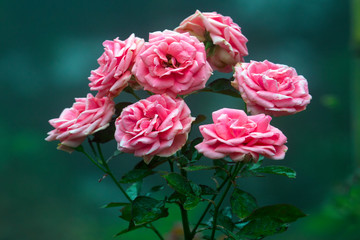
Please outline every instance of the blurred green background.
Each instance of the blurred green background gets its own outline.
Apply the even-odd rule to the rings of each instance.
[[[86,158],[78,153],[70,154],[56,150],[57,143],[44,141],[47,132],[52,129],[47,121],[58,116],[63,109],[72,105],[75,97],[85,97],[88,90],[88,77],[91,70],[98,67],[96,60],[103,51],[102,42],[107,39],[125,39],[132,33],[147,40],[149,32],[173,29],[185,18],[196,11],[215,11],[233,18],[248,39],[249,56],[245,60],[267,60],[292,66],[308,79],[310,92],[313,99],[307,110],[295,115],[273,119],[272,124],[281,129],[288,138],[289,152],[281,164],[294,168],[298,175],[294,181],[282,177],[252,178],[243,180],[243,188],[256,196],[260,204],[292,203],[310,215],[290,226],[288,231],[268,239],[359,239],[360,229],[360,185],[355,158],[358,102],[356,102],[357,85],[355,80],[359,67],[354,59],[354,41],[356,28],[351,28],[351,14],[357,18],[358,11],[348,1],[328,0],[233,0],[223,1],[211,0],[183,1],[179,2],[159,0],[149,1],[113,1],[76,0],[50,1],[40,0],[28,1],[22,0],[10,1],[2,0],[0,4],[0,56],[1,104],[3,112],[0,116],[1,151],[0,164],[0,240],[84,240],[109,239],[125,227],[125,222],[118,218],[119,212],[115,209],[100,209],[102,205],[112,201],[121,201],[123,198],[109,179],[98,182],[102,175]],[[202,93],[186,99],[194,115],[201,113],[209,116],[211,112],[223,107],[243,108],[238,99]],[[170,232],[180,219],[179,209],[170,209],[170,218],[155,223],[162,233]],[[120,176],[139,160],[128,155],[112,161],[112,168]],[[152,232],[146,229],[125,235],[119,239],[157,239]],[[135,101],[129,94],[123,93],[117,101]],[[110,142],[106,147],[108,154],[115,149],[115,142]],[[202,183],[208,181],[205,176],[195,176]],[[231,76],[216,74],[212,79],[218,76]]]

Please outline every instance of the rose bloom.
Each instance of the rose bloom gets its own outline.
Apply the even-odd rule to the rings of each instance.
[[[109,97],[97,98],[93,97],[93,95],[89,93],[86,98],[75,98],[75,102],[71,108],[64,109],[59,118],[49,120],[49,122],[55,129],[47,133],[49,136],[44,140],[51,141],[58,140],[62,143],[57,148],[68,152],[72,152],[74,148],[78,147],[85,140],[87,136],[106,128],[109,124],[110,119],[114,113],[114,103]]]
[[[115,124],[116,128],[115,134],[115,138],[118,143],[118,149],[123,152],[132,153],[136,156],[143,157],[146,163],[149,163],[154,155],[161,156],[170,156],[180,149],[186,142],[191,125],[194,118],[190,116],[190,110],[183,99],[174,99],[165,94],[163,95],[153,95],[146,99],[141,100],[124,108],[121,114],[116,120]]]
[[[235,109],[224,108],[217,111],[213,112],[212,117],[214,123],[200,126],[200,131],[204,138],[203,142],[195,146],[196,149],[207,157],[213,159],[219,159],[228,156],[234,161],[242,161],[247,155],[252,157],[253,161],[257,161],[260,154],[268,158],[275,159],[283,159],[288,148],[284,145],[287,141],[286,136],[278,129],[270,125],[271,117],[263,114],[251,116],[247,116],[244,111]]]
[[[175,31],[183,33],[184,32],[188,32],[192,35],[197,37],[201,41],[212,45],[208,51],[208,60],[213,69],[223,72],[232,72],[232,68],[236,63],[244,61],[243,57],[248,55],[248,51],[246,46],[247,38],[242,34],[241,29],[230,17],[219,14],[215,12],[209,12],[201,13],[198,9],[194,14],[184,20],[175,30]]]
[[[95,70],[91,71],[90,81],[89,86],[91,91],[98,91],[97,97],[109,96],[110,97],[116,97],[127,85],[132,75],[131,71],[135,58],[142,47],[144,43],[143,39],[138,38],[132,33],[129,38],[124,41],[122,41],[117,38],[112,41],[107,40],[103,42],[104,52],[97,61],[100,66]]]
[[[290,115],[306,109],[306,106],[309,104],[312,97],[309,93],[307,80],[302,76],[297,74],[295,69],[282,64],[275,64],[266,60],[261,62],[252,61],[248,63],[237,64],[235,67],[234,80],[232,84],[235,88],[239,90],[241,95],[247,106],[247,111],[253,114],[263,113],[274,116]]]
[[[188,94],[194,91],[204,88],[207,81],[212,73],[212,69],[206,59],[205,47],[198,39],[188,34],[182,34],[172,31],[166,30],[163,32],[158,32],[150,33],[149,38],[149,42],[144,44],[144,48],[137,58],[133,69],[133,73],[136,77],[139,83],[146,90],[159,94],[166,93],[173,97],[180,95]]]

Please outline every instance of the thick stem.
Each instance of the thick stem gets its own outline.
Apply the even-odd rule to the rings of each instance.
[[[183,226],[185,240],[191,240],[192,238],[189,226],[189,222],[188,217],[187,210],[184,209],[182,205],[183,204],[179,204],[180,209],[182,218],[182,222]]]

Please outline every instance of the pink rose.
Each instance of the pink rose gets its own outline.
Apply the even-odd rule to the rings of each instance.
[[[213,69],[223,72],[231,72],[233,67],[236,63],[244,61],[243,57],[248,55],[248,51],[246,46],[247,38],[242,34],[241,29],[230,17],[224,16],[215,12],[209,12],[201,13],[198,9],[194,14],[184,20],[175,30],[175,31],[183,33],[184,32],[188,32],[192,35],[197,37],[201,41],[210,46],[208,50],[208,60]]]
[[[144,43],[143,39],[138,38],[132,33],[129,38],[124,41],[121,41],[117,38],[112,41],[106,40],[103,44],[105,50],[98,60],[100,66],[95,70],[91,71],[90,81],[89,86],[91,91],[98,91],[97,97],[109,96],[110,97],[116,97],[128,84],[128,82],[132,76],[131,71],[135,58],[142,47]]]
[[[260,154],[268,158],[275,159],[283,159],[287,148],[284,144],[286,143],[287,139],[285,135],[278,129],[270,125],[271,117],[262,114],[251,116],[247,116],[244,111],[233,109],[224,108],[217,111],[213,112],[212,117],[215,124],[200,125],[200,131],[204,138],[203,142],[195,146],[196,149],[207,157],[213,159],[225,158],[228,154],[233,161],[242,161],[246,155],[250,155],[256,163]]]
[[[68,152],[72,152],[74,148],[78,147],[85,140],[87,136],[92,134],[107,127],[111,118],[114,113],[114,103],[109,97],[95,98],[89,93],[86,98],[75,98],[75,102],[71,108],[64,109],[59,118],[49,120],[49,122],[55,129],[47,133],[49,136],[44,140],[51,141],[58,140],[62,143],[57,148]]]
[[[161,156],[170,156],[180,149],[185,143],[190,130],[191,124],[194,119],[190,115],[190,110],[183,99],[174,99],[165,94],[163,95],[153,95],[146,99],[137,102],[123,109],[121,115],[117,118],[115,123],[116,129],[115,134],[115,138],[118,143],[118,149],[123,152],[132,153],[136,156],[143,157],[146,163],[149,163],[154,155]]]
[[[194,91],[204,88],[207,81],[212,73],[212,69],[206,60],[206,55],[204,45],[196,38],[187,34],[182,34],[172,31],[166,30],[163,32],[158,32],[150,33],[149,42],[145,44],[143,49],[136,61],[133,69],[133,73],[136,77],[138,81],[145,89],[155,93],[166,93],[171,96],[188,94]]]
[[[239,90],[243,99],[247,105],[247,111],[253,114],[263,113],[274,116],[290,115],[306,109],[306,105],[310,104],[311,97],[308,90],[308,84],[306,80],[303,76],[297,74],[295,69],[282,64],[275,64],[266,60],[261,62],[252,61],[249,63],[236,64],[234,76],[235,80],[231,83],[235,88]]]

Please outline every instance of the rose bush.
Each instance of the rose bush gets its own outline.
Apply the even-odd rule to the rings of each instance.
[[[173,97],[180,95],[188,94],[194,91],[204,88],[207,81],[212,73],[212,69],[206,59],[205,47],[198,39],[188,34],[181,34],[173,31],[165,30],[167,31],[150,33],[149,42],[145,44],[143,49],[139,55],[133,68],[133,73],[136,77],[138,81],[145,89],[158,94],[166,93]]]
[[[247,116],[244,111],[235,109],[224,108],[212,113],[213,124],[201,125],[199,128],[201,133],[204,138],[203,142],[195,146],[196,149],[207,157],[213,159],[219,159],[228,156],[234,161],[242,161],[246,155],[250,155],[255,162],[258,159],[260,154],[268,158],[275,159],[283,159],[287,148],[284,144],[286,143],[287,139],[283,133],[278,129],[270,125],[271,117],[262,114],[251,116]]]
[[[154,95],[124,108],[121,114],[116,120],[115,124],[116,128],[115,133],[115,138],[118,144],[118,149],[123,152],[132,153],[136,156],[143,157],[145,162],[149,163],[153,156],[170,156],[180,149],[186,142],[193,118],[190,115],[190,110],[184,101],[180,98],[174,99],[166,95]]]
[[[247,111],[253,114],[263,113],[274,116],[279,116],[293,114],[305,110],[312,97],[309,93],[307,80],[301,75],[297,75],[296,70],[293,68],[280,64],[275,64],[266,60],[262,62],[252,61],[249,63],[240,63],[235,66],[234,80],[232,84],[235,88],[239,90],[243,99],[247,105]]]
[[[104,52],[98,60],[100,66],[95,70],[91,71],[90,81],[89,86],[91,91],[98,91],[97,97],[101,97],[105,96],[116,97],[127,85],[132,75],[131,71],[135,58],[142,47],[144,43],[143,39],[138,38],[132,33],[129,38],[124,41],[122,41],[117,38],[112,41],[107,40],[103,42]]]
[[[88,94],[86,98],[75,98],[75,102],[71,108],[64,109],[59,118],[52,119],[48,121],[55,129],[49,132],[48,133],[47,141],[59,140],[61,143],[57,148],[71,153],[74,149],[73,148],[77,147],[85,140],[87,136],[106,128],[109,124],[110,119],[114,113],[114,102],[108,97],[99,98],[93,97],[93,94]]]
[[[219,14],[215,12],[205,12],[203,13],[198,10],[193,14],[181,22],[180,26],[175,29],[175,31],[183,33],[188,32],[210,47],[208,51],[208,60],[213,69],[223,72],[231,72],[233,67],[236,63],[244,61],[243,57],[248,55],[248,51],[246,46],[247,38],[242,34],[241,29],[230,17]]]

